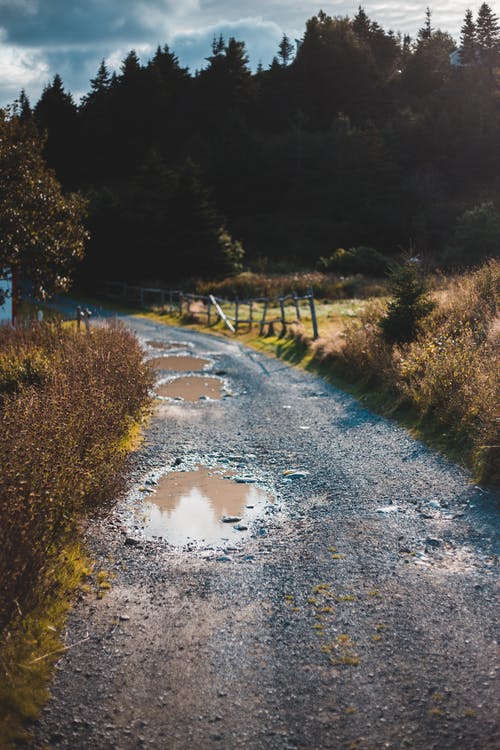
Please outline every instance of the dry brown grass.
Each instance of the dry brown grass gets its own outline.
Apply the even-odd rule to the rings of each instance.
[[[245,272],[216,282],[197,281],[195,285],[196,292],[203,295],[212,294],[222,298],[235,299],[248,299],[262,297],[277,297],[289,294],[293,291],[302,296],[312,289],[316,298],[324,298],[330,300],[343,299],[353,297],[363,297],[376,296],[384,293],[386,285],[379,280],[370,279],[361,275],[341,276],[334,274],[316,271],[303,273],[269,274]]]
[[[121,488],[126,454],[123,442],[132,421],[138,418],[147,401],[151,375],[145,365],[136,339],[121,326],[113,325],[95,328],[90,335],[81,334],[57,324],[43,324],[20,328],[0,328],[0,410],[2,426],[0,433],[0,511],[2,522],[0,529],[0,640],[15,619],[31,610],[45,591],[44,585],[51,585],[49,572],[64,542],[86,515],[107,508]],[[8,372],[8,361],[18,363]],[[7,375],[2,379],[2,361]]]
[[[364,310],[357,320],[345,327],[342,346],[339,351],[338,337],[333,347],[326,342],[318,346],[317,357],[331,359],[351,380],[361,380],[383,387],[397,405],[405,403],[413,407],[428,424],[440,425],[470,457],[478,478],[498,482],[500,478],[500,380],[498,376],[500,369],[500,262],[491,259],[475,272],[450,280],[446,288],[435,293],[436,307],[423,323],[417,339],[410,344],[390,347],[383,339],[378,323],[384,310],[383,304],[376,302]]]

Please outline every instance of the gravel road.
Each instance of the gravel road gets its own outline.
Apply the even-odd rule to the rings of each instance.
[[[143,446],[135,458],[130,494],[107,519],[89,529],[89,543],[100,569],[110,572],[112,587],[101,600],[90,592],[75,606],[65,637],[70,648],[58,663],[51,699],[38,722],[32,747],[114,750],[142,747],[165,750],[271,750],[287,748],[373,750],[383,748],[478,750],[500,747],[498,618],[499,495],[471,485],[468,474],[410,437],[404,430],[374,414],[320,379],[248,349],[235,342],[135,318],[124,319],[142,340],[190,343],[192,352],[210,359],[209,373],[223,373],[229,395],[219,401],[159,401]],[[275,499],[252,523],[246,542],[234,531],[224,549],[175,549],[160,541],[148,541],[127,524],[131,506],[146,482],[161,471],[193,468],[196,464],[224,466],[256,479],[259,486],[272,492]],[[282,474],[295,469],[295,479]]]

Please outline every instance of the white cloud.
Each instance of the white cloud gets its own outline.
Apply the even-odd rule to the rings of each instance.
[[[352,16],[356,13],[360,0],[330,0],[326,3],[315,0],[254,0],[251,4],[237,0],[0,0],[1,25],[3,32],[0,36],[0,105],[13,100],[23,85],[35,100],[40,95],[42,87],[58,72],[62,75],[66,88],[74,92],[87,90],[89,78],[94,76],[101,59],[108,59],[111,67],[119,69],[122,59],[132,47],[144,58],[158,45],[169,44],[182,62],[193,70],[204,66],[214,34],[232,35],[245,42],[253,68],[261,60],[266,67],[270,62],[284,31],[293,39],[302,37],[306,21],[322,7],[329,15]],[[415,35],[424,22],[427,0],[361,0],[367,14],[385,28]],[[435,28],[439,27],[457,37],[469,0],[443,0],[433,11],[432,21]],[[481,2],[477,0],[472,6],[475,14]]]
[[[2,39],[4,30],[0,30],[0,82],[0,96],[4,103],[11,102],[17,97],[23,87],[29,96],[38,96],[41,89],[50,75],[47,62],[39,50],[22,49],[3,43]]]
[[[251,17],[240,19],[236,21],[223,21],[195,30],[187,30],[180,33],[173,34],[168,41],[170,45],[175,51],[183,65],[187,65],[193,70],[202,68],[206,66],[206,59],[211,53],[211,45],[213,38],[222,34],[226,41],[231,36],[245,42],[246,48],[250,58],[250,64],[254,69],[261,60],[265,65],[270,62],[284,33],[278,24],[258,18]]]

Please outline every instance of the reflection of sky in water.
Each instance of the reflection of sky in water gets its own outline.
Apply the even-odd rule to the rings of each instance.
[[[202,397],[207,397],[213,399],[220,399],[222,390],[222,382],[219,378],[213,377],[185,376],[181,376],[157,387],[156,391],[159,396],[166,396],[172,398],[181,398],[187,401],[196,401]]]
[[[147,537],[161,537],[175,545],[182,545],[192,541],[215,544],[230,540],[234,541],[243,534],[232,530],[232,524],[221,523],[222,516],[240,516],[247,522],[251,520],[262,506],[270,500],[267,494],[253,485],[237,484],[227,479],[201,471],[169,474],[159,484],[157,492],[145,501],[140,510],[141,522]],[[255,508],[245,508],[249,505]]]

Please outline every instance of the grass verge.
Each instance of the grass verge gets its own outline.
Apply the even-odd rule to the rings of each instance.
[[[88,567],[77,541],[89,518],[107,511],[124,487],[128,453],[139,443],[139,425],[149,401],[148,392],[153,379],[136,338],[118,323],[95,327],[91,333],[77,332],[72,325],[56,323],[35,324],[16,328],[0,327],[0,466],[0,512],[2,519],[0,532],[0,742],[6,747],[25,736],[25,722],[32,719],[45,697],[45,685],[61,646],[58,640],[70,602]]]
[[[30,742],[29,726],[36,719],[41,708],[49,698],[48,687],[55,664],[62,654],[71,644],[64,644],[61,637],[72,602],[90,572],[90,564],[84,551],[79,543],[68,543],[60,552],[44,582],[45,597],[38,598],[38,603],[29,614],[16,620],[4,641],[0,660],[2,679],[0,683],[0,750],[7,750],[13,746]]]

